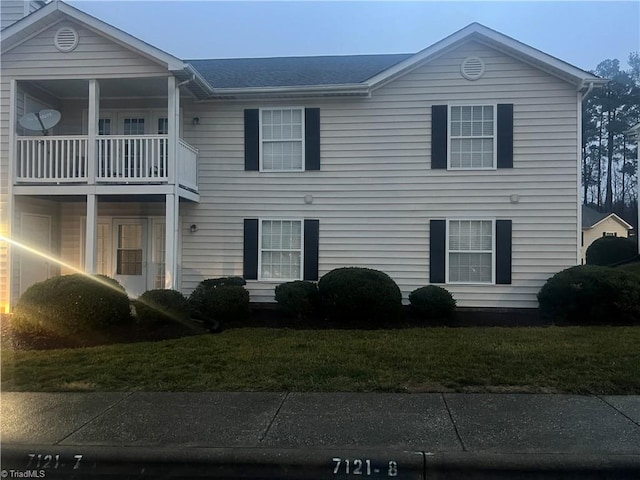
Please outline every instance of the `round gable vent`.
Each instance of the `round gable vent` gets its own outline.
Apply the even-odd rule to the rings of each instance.
[[[74,28],[66,26],[59,29],[56,33],[54,39],[55,46],[59,51],[64,52],[69,52],[75,49],[78,44],[79,39],[78,34]]]
[[[484,73],[485,69],[483,61],[477,57],[468,57],[463,61],[461,68],[461,73],[463,77],[469,80],[476,80],[482,77]]]

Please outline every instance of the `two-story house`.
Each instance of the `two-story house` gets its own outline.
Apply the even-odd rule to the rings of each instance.
[[[134,296],[153,288],[174,288],[189,294],[202,279],[233,275],[245,276],[253,302],[271,302],[276,284],[297,279],[315,280],[338,266],[364,266],[385,271],[399,284],[404,296],[419,286],[436,283],[449,289],[462,307],[535,307],[537,292],[550,275],[580,262],[580,159],[582,99],[604,80],[476,23],[415,54],[209,60],[181,60],[58,0],[40,7],[2,30],[0,203],[3,243],[0,251],[1,299],[8,307],[31,283],[76,269],[114,276]],[[55,126],[32,126],[40,111],[56,120]]]

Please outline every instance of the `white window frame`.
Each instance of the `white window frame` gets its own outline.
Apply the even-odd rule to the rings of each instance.
[[[448,104],[447,121],[447,170],[466,171],[486,171],[497,170],[497,103],[463,103],[454,103]],[[493,162],[491,167],[453,167],[451,164],[452,140],[451,130],[452,114],[452,107],[492,107],[493,111]],[[452,137],[456,139],[461,138],[489,138],[485,136],[472,136],[468,137]]]
[[[303,279],[304,265],[304,219],[298,218],[273,218],[270,217],[266,218],[258,218],[258,281],[277,282],[283,283],[284,282],[301,280]],[[264,278],[262,270],[262,255],[263,251],[262,244],[262,236],[263,222],[266,221],[284,221],[299,222],[301,227],[300,261],[300,269],[298,278]],[[296,250],[287,250],[291,252]]]
[[[259,171],[267,173],[296,172],[305,172],[305,139],[306,135],[305,112],[305,107],[291,106],[289,107],[277,107],[259,108]],[[270,111],[282,111],[284,110],[299,110],[301,113],[301,140],[271,140],[274,142],[284,142],[288,141],[295,142],[301,141],[301,152],[302,156],[300,169],[281,169],[277,170],[271,169],[264,169],[264,163],[263,159],[264,151],[263,146],[265,142],[270,142],[270,140],[263,140],[263,112]]]
[[[455,285],[496,285],[496,280],[496,217],[477,217],[473,218],[465,217],[452,217],[446,219],[445,240],[445,283]],[[491,282],[468,282],[450,281],[450,253],[489,253],[486,251],[475,251],[471,250],[461,251],[450,251],[449,245],[450,221],[490,221],[492,224],[492,237],[491,260]]]

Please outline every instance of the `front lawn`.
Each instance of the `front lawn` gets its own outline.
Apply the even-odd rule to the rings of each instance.
[[[640,394],[640,327],[478,328],[411,328],[395,330],[304,330],[249,328],[229,330],[217,335],[205,335],[158,342],[44,351],[16,351],[5,348],[2,352],[2,390],[27,391],[362,391],[421,392],[462,391],[557,392],[608,394]]]

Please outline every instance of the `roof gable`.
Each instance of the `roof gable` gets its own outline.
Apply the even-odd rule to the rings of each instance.
[[[473,23],[421,51],[370,79],[368,83],[372,88],[376,88],[423,65],[468,41],[475,40],[536,67],[566,81],[574,84],[580,88],[586,87],[589,82],[596,84],[604,84],[608,81],[576,67],[507,36],[477,23]]]
[[[582,208],[582,229],[590,229],[610,218],[618,223],[628,230],[633,229],[633,226],[628,223],[614,213],[603,213],[598,211],[591,207],[583,205]]]
[[[183,61],[129,34],[62,2],[55,0],[1,31],[1,49],[2,53],[9,51],[35,35],[55,24],[65,20],[71,20],[82,24],[86,27],[159,64],[171,71],[183,70],[185,66]]]

